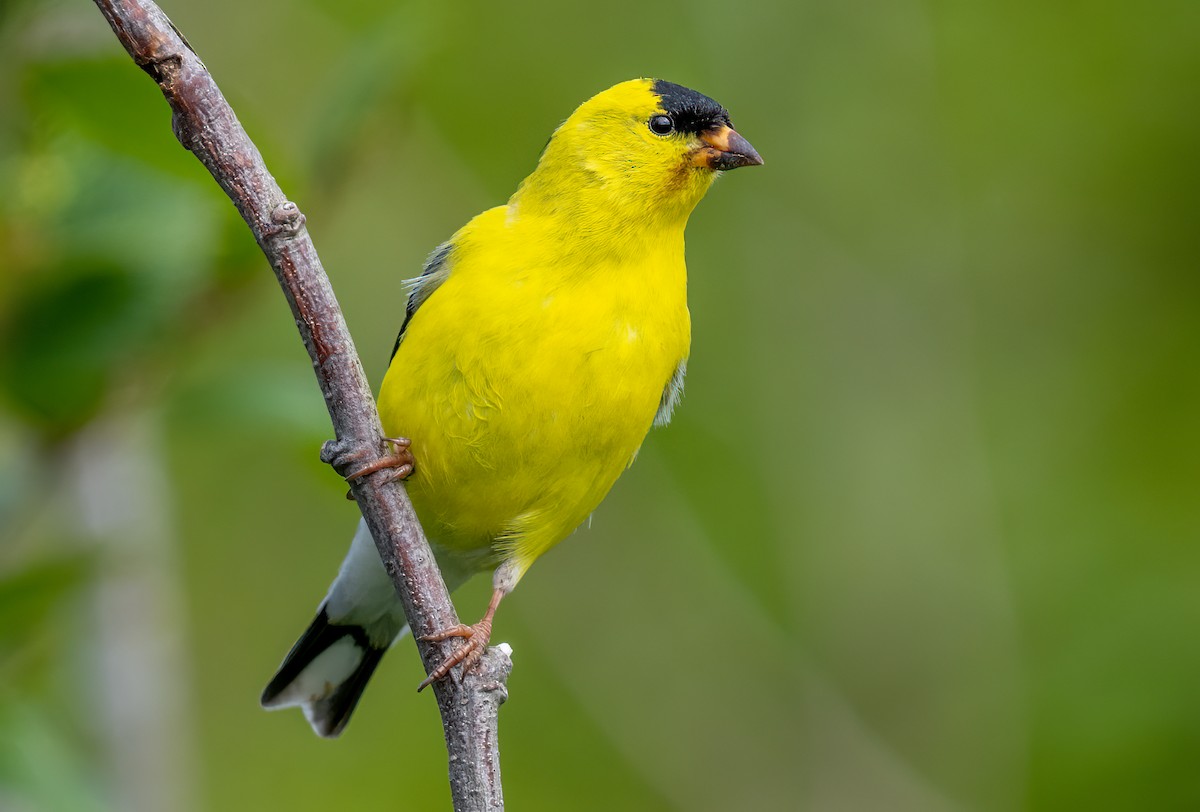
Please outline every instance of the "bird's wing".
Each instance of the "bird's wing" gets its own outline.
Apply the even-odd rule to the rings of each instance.
[[[687,364],[687,359],[682,359],[664,388],[660,401],[660,405],[654,419],[654,426],[666,426],[670,421],[674,410],[682,398]]]
[[[424,263],[420,276],[406,281],[406,285],[410,290],[406,311],[406,315],[399,332],[392,353],[393,358],[403,340],[406,329],[416,311],[449,276],[451,268],[449,258],[455,245],[448,240],[433,250]]]

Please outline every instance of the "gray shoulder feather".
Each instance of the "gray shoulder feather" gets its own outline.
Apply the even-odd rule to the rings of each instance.
[[[419,308],[440,285],[448,278],[451,268],[449,259],[454,247],[452,242],[447,241],[433,250],[427,258],[419,276],[405,281],[405,285],[409,290],[405,319],[401,327],[392,352],[393,357],[404,338],[405,332],[413,316]]]
[[[670,421],[674,410],[682,398],[687,364],[686,359],[682,359],[664,388],[654,422],[654,426],[666,426]]]

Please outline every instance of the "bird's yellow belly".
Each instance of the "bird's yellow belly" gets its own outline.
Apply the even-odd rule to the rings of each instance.
[[[511,557],[523,571],[536,557],[566,536],[593,511],[636,453],[652,423],[667,381],[687,352],[688,320],[683,290],[671,301],[653,300],[642,310],[615,296],[607,300],[587,288],[547,291],[526,289],[518,282],[476,297],[454,296],[455,290],[442,290],[419,310],[389,370],[380,398],[381,415],[388,433],[410,437],[417,468],[407,487],[427,534],[443,548],[478,557],[481,568]]]

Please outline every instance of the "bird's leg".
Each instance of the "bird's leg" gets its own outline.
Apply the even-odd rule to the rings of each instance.
[[[392,447],[392,452],[369,464],[345,476],[346,481],[350,481],[387,468],[394,469],[388,474],[387,482],[391,482],[408,477],[414,472],[415,460],[410,450],[411,440],[402,438],[383,438],[384,442]]]
[[[493,619],[498,606],[507,591],[497,587],[493,593],[490,603],[482,619],[474,625],[461,624],[418,638],[427,642],[441,642],[453,637],[465,638],[466,642],[448,655],[427,677],[418,687],[418,692],[437,680],[444,679],[457,664],[463,663],[462,674],[466,675],[478,662],[486,651],[492,630]]]

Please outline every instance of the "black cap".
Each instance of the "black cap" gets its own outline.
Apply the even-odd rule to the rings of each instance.
[[[653,92],[661,98],[664,110],[673,120],[677,131],[694,135],[698,135],[706,130],[721,126],[731,126],[730,118],[726,109],[709,97],[683,86],[662,80],[655,80],[653,84]]]

